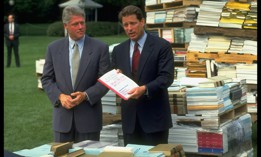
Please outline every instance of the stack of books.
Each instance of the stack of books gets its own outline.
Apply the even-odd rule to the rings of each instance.
[[[163,36],[160,36],[171,43],[174,43],[174,28],[172,28],[166,29],[168,28],[160,30],[162,31],[161,35]]]
[[[250,6],[250,10],[247,14],[245,20],[243,24],[243,28],[248,29],[257,29],[257,2],[252,1]]]
[[[237,77],[233,78],[232,78],[231,82],[236,83],[238,84],[242,91],[242,95],[240,100],[240,104],[246,104],[247,102],[247,93],[248,91],[247,86],[246,79],[236,78]]]
[[[145,0],[145,5],[147,6],[151,5],[155,5],[158,4],[158,0]]]
[[[155,22],[155,12],[146,12],[146,23],[149,24],[154,24]]]
[[[218,27],[219,25],[220,16],[223,8],[226,3],[227,2],[221,1],[202,1],[202,4],[200,6],[200,10],[197,19],[196,25],[209,26]]]
[[[231,2],[227,2],[223,9],[222,13],[221,14],[221,18],[219,23],[219,27],[232,28],[237,28],[241,29],[246,16],[248,11],[249,11],[249,4],[247,3],[233,2],[229,1]]]
[[[248,54],[257,55],[257,41],[249,40],[244,40],[244,44],[242,50],[238,53]]]
[[[110,143],[113,145],[122,146],[124,145],[123,138],[122,125],[119,123],[115,123],[117,124],[111,124],[103,126],[102,131],[101,129],[100,140],[101,142]]]
[[[189,152],[195,153],[198,152],[197,135],[197,129],[201,128],[200,127],[193,124],[192,124],[193,122],[198,121],[200,122],[199,116],[191,118],[184,116],[177,116],[176,114],[172,114],[172,117],[173,127],[169,129],[169,132],[168,143],[177,143],[181,144],[183,148],[186,153]],[[188,122],[191,120],[192,123],[189,123],[191,125],[185,124],[180,125],[179,126],[178,121],[183,118],[185,118],[185,121]]]
[[[187,102],[187,106],[188,114],[201,115],[217,116],[221,113],[233,107],[229,96],[229,88],[226,86],[220,86],[216,87],[197,87],[187,88],[186,92]]]
[[[225,154],[229,156],[235,156],[241,152],[243,150],[247,150],[251,149],[252,145],[252,132],[251,127],[252,123],[251,120],[251,116],[248,114],[244,114],[246,115],[241,116],[237,119],[231,122],[226,124],[219,129],[217,130],[212,130],[198,129],[197,133],[198,145],[198,152],[201,153],[208,153],[220,155]]]
[[[211,35],[213,36],[209,36],[206,48],[205,47],[205,52],[227,52],[230,46],[231,39],[228,37],[221,36],[217,36]]]
[[[204,131],[199,129],[198,133],[197,131],[198,145],[198,152],[203,153],[207,153],[222,154],[227,152],[228,150],[227,140],[226,133],[221,130],[213,131],[215,130],[208,131]]]
[[[37,60],[36,60],[35,64],[36,68],[36,72],[38,85],[37,84],[38,89],[43,89],[41,81],[41,77],[43,73],[43,69],[45,61],[45,59],[39,59]]]
[[[160,0],[161,3],[167,3],[174,2],[176,0]]]
[[[175,9],[170,9],[172,10],[167,10],[166,15],[166,21],[164,22],[169,22],[169,23],[173,22],[174,10]]]
[[[257,64],[237,64],[236,67],[236,72],[237,78],[239,78],[246,79],[246,83],[249,84],[257,84]]]
[[[188,43],[191,41],[191,35],[194,31],[194,28],[184,28],[184,35],[185,41],[183,42]]]
[[[187,113],[187,109],[186,94],[186,90],[185,86],[173,86],[168,88],[169,100],[171,108],[171,113],[178,114],[180,115],[185,114]]]
[[[121,100],[120,97],[118,97],[115,93],[110,90],[109,90],[105,96],[101,98],[102,102],[102,106],[103,110],[104,113],[119,114],[121,113],[121,109],[120,104]]]
[[[189,77],[205,78],[207,77],[206,61],[196,61],[194,62],[190,61],[192,62],[187,62],[186,76]]]
[[[180,43],[178,44],[189,43],[191,40],[191,34],[193,33],[194,29],[195,28],[181,28],[175,27],[174,30],[174,43]]]
[[[208,36],[206,35],[196,35],[193,33],[191,33],[191,41],[189,42],[188,51],[195,52],[205,52],[205,49],[207,45],[208,40]]]
[[[185,43],[185,41],[184,28],[174,27],[174,43],[179,43],[180,44]]]
[[[132,144],[127,144],[126,147],[131,148],[132,148],[134,153],[134,157],[165,157],[164,153],[162,152],[150,152],[149,150],[155,146],[144,145]]]
[[[230,93],[230,97],[232,104],[232,105],[236,106],[235,105],[241,104],[242,90],[238,83],[234,82],[231,82],[224,84],[229,87]]]
[[[196,21],[197,17],[197,13],[196,11],[198,7],[190,6],[188,7],[186,7],[174,9],[172,22],[192,22]]]
[[[103,148],[107,146],[118,146],[114,144],[116,143],[105,142],[99,141],[88,140],[84,140],[86,141],[77,142],[79,143],[74,143],[72,146],[72,148],[81,148],[85,149],[92,148]]]
[[[242,51],[244,43],[244,41],[246,40],[242,39],[233,38],[232,40],[231,38],[231,43],[229,48],[227,52],[232,53],[240,53]]]
[[[222,65],[218,66],[217,72],[217,76],[225,76],[229,78],[236,78],[236,66],[234,65],[230,65],[224,64],[226,65]]]
[[[185,67],[179,67],[175,66],[175,74],[176,72],[175,78],[176,80],[180,80],[181,78],[186,77],[186,72],[187,68]]]
[[[156,28],[157,29],[150,29],[146,30],[147,32],[154,36],[160,37],[160,33],[159,32],[160,30]]]
[[[154,22],[157,23],[164,23],[166,19],[166,11],[156,11],[155,13],[155,17]]]
[[[164,152],[162,153],[166,156],[164,157],[171,157],[176,156],[181,157],[185,157],[185,153],[183,149],[183,146],[180,144],[171,143],[169,144],[159,144],[150,149],[149,148],[149,152],[153,153],[157,153]]]

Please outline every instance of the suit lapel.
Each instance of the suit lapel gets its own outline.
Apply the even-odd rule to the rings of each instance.
[[[59,65],[62,67],[60,68],[62,72],[65,76],[64,75],[66,83],[69,88],[70,86],[71,91],[73,90],[71,76],[70,72],[69,57],[69,40],[68,38],[64,39],[66,40],[65,43],[60,51],[60,53],[59,54],[62,61],[61,63],[63,64]]]
[[[123,55],[123,58],[119,58],[124,61],[122,62],[127,64],[122,64],[125,66],[121,69],[124,71],[125,71],[126,75],[130,77],[132,76],[131,72],[131,68],[130,64],[131,66],[130,59],[130,40],[129,40],[124,44],[123,51],[125,51],[128,53],[123,53],[127,55]]]
[[[140,58],[138,70],[138,81],[144,68],[145,63],[146,64],[148,57],[152,54],[153,48],[153,43],[151,38],[149,34],[147,34],[147,38],[144,44],[144,45]]]

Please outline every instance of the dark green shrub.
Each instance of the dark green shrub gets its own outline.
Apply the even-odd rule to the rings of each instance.
[[[87,22],[87,28],[86,33],[90,36],[96,37],[99,36],[103,36],[116,35],[122,32],[122,28],[119,24],[118,22]]]
[[[46,34],[47,29],[49,25],[48,23],[44,24],[36,24],[26,23],[24,24],[19,24],[20,32],[21,36],[45,36]]]
[[[47,36],[64,36],[64,30],[63,23],[60,21],[56,21],[58,22],[55,22],[49,25],[49,26],[46,32],[47,34]]]
[[[94,37],[103,36],[116,35],[121,33],[122,32],[122,28],[119,24],[118,22],[87,22],[86,24],[87,28],[86,33],[87,34],[90,36]],[[64,30],[62,22],[58,21],[60,22],[55,22],[49,25],[48,29],[47,30],[47,35],[50,36],[64,36]]]

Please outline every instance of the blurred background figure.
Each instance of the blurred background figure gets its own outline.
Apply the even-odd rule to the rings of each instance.
[[[9,14],[8,17],[8,23],[5,24],[4,28],[4,32],[5,40],[7,48],[7,63],[6,67],[10,67],[11,63],[12,55],[12,50],[14,51],[16,66],[16,67],[20,67],[19,50],[19,37],[20,35],[19,26],[16,22],[15,24],[15,18],[13,14]]]

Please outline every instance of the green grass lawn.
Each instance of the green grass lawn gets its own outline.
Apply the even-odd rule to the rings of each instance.
[[[15,66],[14,55],[12,55],[12,64],[10,68],[4,68],[4,149],[11,151],[15,151],[23,149],[28,149],[48,143],[53,142],[52,123],[52,107],[50,102],[45,93],[37,88],[37,77],[35,71],[35,62],[37,59],[45,57],[46,48],[48,44],[59,37],[33,36],[22,36],[20,39],[20,52],[21,68],[16,68]],[[110,45],[116,43],[120,42],[126,39],[126,36],[123,35],[119,36],[99,37],[99,39]],[[254,123],[253,127],[253,145],[255,152],[256,157],[257,139],[257,123]],[[6,47],[4,50],[4,67],[6,64]]]

